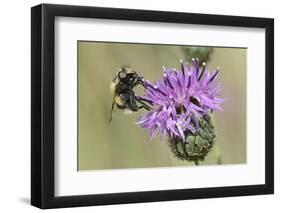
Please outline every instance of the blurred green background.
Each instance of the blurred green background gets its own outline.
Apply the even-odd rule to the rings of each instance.
[[[117,71],[122,65],[128,65],[147,79],[152,81],[161,78],[162,66],[180,68],[180,59],[189,59],[191,54],[197,54],[199,59],[205,57],[203,52],[209,52],[209,56],[205,58],[208,70],[214,70],[217,66],[221,67],[218,79],[224,88],[220,96],[227,99],[222,105],[223,111],[214,113],[215,126],[217,138],[214,148],[200,165],[209,165],[216,164],[220,156],[222,164],[235,164],[246,163],[246,64],[247,50],[243,48],[212,48],[181,46],[113,43],[78,41],[78,170],[116,169],[131,168],[161,167],[194,165],[194,163],[180,160],[174,157],[166,143],[157,138],[150,142],[148,131],[140,128],[135,124],[136,118],[146,111],[142,111],[131,115],[125,115],[115,108],[111,126],[109,120],[112,97],[109,86]]]

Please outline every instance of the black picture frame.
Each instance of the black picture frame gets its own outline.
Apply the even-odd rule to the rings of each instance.
[[[216,15],[186,13],[140,10],[119,9],[96,7],[74,6],[46,4],[42,4],[31,8],[31,204],[37,207],[45,209],[50,208],[71,207],[97,205],[131,203],[206,198],[268,194],[274,193],[274,77],[274,20],[269,18],[262,18]],[[55,130],[55,113],[54,56],[54,21],[57,16],[69,17],[92,18],[154,22],[191,24],[261,28],[265,29],[266,35],[265,62],[266,108],[265,112],[266,116],[265,155],[265,184],[257,185],[235,186],[216,187],[212,188],[185,189],[154,191],[103,194],[63,196],[56,197],[54,194],[55,184],[54,156]]]

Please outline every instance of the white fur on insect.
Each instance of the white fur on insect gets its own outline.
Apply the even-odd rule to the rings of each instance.
[[[124,109],[121,111],[125,112],[123,113],[127,115],[131,114],[136,113],[129,109]]]
[[[118,85],[119,80],[117,78],[111,82],[110,85],[110,90],[112,94],[114,94],[116,87],[117,83]]]
[[[115,96],[115,100],[114,98],[115,103],[120,104],[118,105],[123,105],[123,101],[121,97],[119,96]]]

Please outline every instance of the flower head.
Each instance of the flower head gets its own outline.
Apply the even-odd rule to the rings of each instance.
[[[221,89],[216,80],[219,71],[218,67],[214,72],[207,71],[205,62],[201,69],[200,67],[198,59],[192,59],[192,65],[185,64],[181,60],[181,69],[177,70],[174,68],[167,68],[163,67],[163,73],[162,78],[152,83],[144,80],[143,85],[145,89],[145,94],[139,98],[148,102],[153,106],[153,109],[140,117],[137,122],[142,128],[146,128],[150,130],[150,138],[153,139],[158,131],[163,136],[169,136],[170,138],[181,137],[185,142],[186,135],[188,132],[195,133],[199,126],[199,119],[204,115],[216,110],[221,110],[220,105],[224,100],[217,97]]]

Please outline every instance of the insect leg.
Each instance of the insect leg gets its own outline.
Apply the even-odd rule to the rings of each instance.
[[[139,106],[139,108],[144,108],[149,111],[152,109],[152,108],[143,101],[142,102],[141,98],[135,96],[136,101],[140,103],[141,104],[143,105]]]
[[[141,77],[137,77],[139,78],[135,78],[132,85],[133,88],[140,84],[142,84],[141,78],[142,79]]]
[[[109,123],[110,125],[112,121],[112,115],[115,104],[115,101],[116,93],[114,93],[112,103],[110,114],[110,118]]]
[[[133,111],[137,111],[138,109],[138,105],[137,107],[135,96],[133,91],[130,91],[129,94],[129,108]]]

